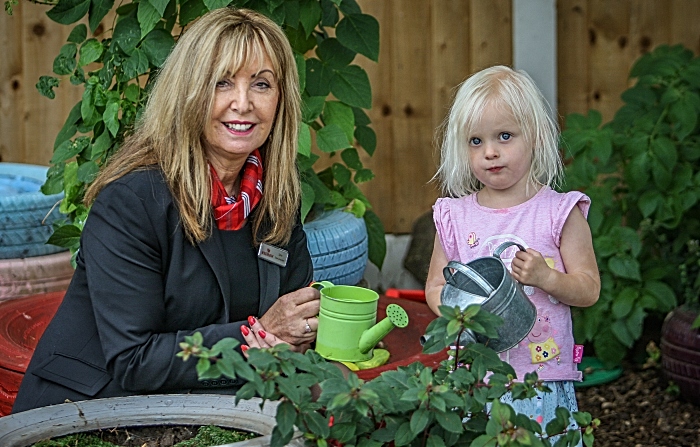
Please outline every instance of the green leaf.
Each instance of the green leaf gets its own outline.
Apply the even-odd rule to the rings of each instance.
[[[412,432],[409,422],[404,422],[399,426],[397,431],[396,431],[394,443],[397,447],[407,445],[417,436]]]
[[[124,76],[128,79],[133,79],[147,72],[149,67],[149,61],[145,52],[137,48],[135,48],[130,56],[122,64]]]
[[[78,144],[70,140],[67,140],[57,147],[54,152],[54,153],[50,161],[51,164],[55,164],[59,163],[64,162],[76,156],[83,148]]]
[[[308,157],[311,155],[311,135],[310,128],[306,123],[301,123],[299,130],[298,143],[298,153]]]
[[[344,46],[356,52],[364,55],[375,62],[378,61],[379,53],[379,22],[373,16],[365,14],[346,14],[344,18],[339,22],[336,28],[336,37]]]
[[[90,5],[90,0],[60,0],[56,5],[46,13],[50,19],[60,24],[66,25],[74,23],[83,18],[88,12]]]
[[[355,138],[360,146],[371,156],[373,155],[376,149],[376,145],[377,139],[376,134],[372,128],[362,125],[358,125],[355,130],[354,134]]]
[[[320,43],[316,51],[319,58],[329,66],[336,69],[342,68],[350,64],[354,60],[356,53],[344,46],[335,38],[328,38]]]
[[[347,139],[346,135],[342,128],[335,124],[329,124],[320,129],[316,133],[316,141],[319,149],[324,152],[328,153],[347,148],[351,146]]]
[[[351,178],[351,172],[343,165],[339,163],[334,163],[331,168],[333,173],[333,177],[340,186],[345,186],[350,182]]]
[[[301,183],[302,195],[301,218],[302,222],[305,222],[306,217],[313,206],[315,199],[315,193],[314,188],[307,183],[303,181]]]
[[[608,266],[615,275],[619,277],[632,279],[641,281],[641,277],[640,273],[639,264],[637,260],[627,255],[618,255],[610,258],[608,262]]]
[[[319,60],[314,58],[310,58],[306,60],[306,92],[308,92],[309,96],[314,96],[327,97],[331,90],[331,83],[334,77],[334,71],[328,66]]]
[[[106,126],[112,136],[116,137],[119,130],[120,124],[118,119],[119,109],[119,101],[109,102],[103,114],[103,119]]]
[[[81,23],[75,26],[69,35],[66,41],[73,43],[80,44],[86,40],[87,36],[87,29],[86,25]]]
[[[226,6],[231,3],[231,0],[204,0],[204,4],[207,8],[209,11],[221,8]]]
[[[77,45],[73,43],[69,43],[62,46],[59,53],[53,61],[53,73],[60,75],[67,75],[72,73],[76,66],[75,56],[77,52]]]
[[[62,247],[70,248],[78,245],[80,240],[81,229],[74,225],[68,224],[57,228],[49,238],[47,242],[49,244],[56,245]]]
[[[435,414],[435,418],[439,425],[448,431],[454,433],[458,433],[458,434],[463,432],[462,420],[460,416],[455,412],[451,411],[446,411],[442,412],[438,411]]]
[[[102,55],[104,49],[101,43],[96,39],[88,39],[80,48],[80,53],[78,65],[82,67],[87,65],[98,60]]]
[[[137,18],[140,25],[141,37],[146,36],[150,31],[154,29],[156,25],[162,18],[162,13],[157,10],[151,2],[147,1],[141,1],[138,3]]]
[[[612,322],[611,328],[612,332],[622,344],[628,348],[632,347],[634,343],[634,339],[630,333],[624,320],[617,320]]]
[[[141,38],[141,30],[140,25],[137,19],[133,17],[127,17],[117,22],[117,23],[114,29],[113,38],[113,42],[117,44],[121,50],[128,55],[130,55],[137,45]]]
[[[300,21],[307,37],[311,35],[314,30],[321,19],[322,13],[321,7],[317,1],[302,1],[300,5]]]
[[[631,311],[634,308],[636,300],[639,295],[636,289],[631,288],[627,287],[615,299],[613,303],[612,310],[613,316],[618,319],[626,317]]]
[[[303,95],[302,110],[302,121],[305,123],[310,123],[317,119],[323,111],[325,104],[325,96],[313,96]]]
[[[40,76],[39,80],[35,86],[41,95],[51,99],[55,99],[55,93],[53,89],[54,88],[59,86],[59,81],[57,78],[50,76]]]
[[[375,176],[373,172],[369,169],[363,168],[362,169],[358,169],[356,173],[354,179],[355,184],[359,184],[372,180]]]
[[[277,409],[276,418],[277,426],[282,434],[287,434],[293,432],[295,419],[296,421],[297,412],[294,406],[291,402],[287,400],[283,400],[279,405]]]
[[[162,29],[153,29],[143,40],[140,47],[147,57],[150,64],[156,67],[161,67],[170,53],[175,43],[173,36],[168,32]]]
[[[331,81],[331,91],[335,97],[346,104],[351,106],[369,109],[372,104],[372,96],[370,83],[366,72],[360,67],[356,65],[351,65],[337,71]]]
[[[677,161],[677,151],[675,145],[669,138],[660,137],[653,140],[651,146],[652,151],[665,168],[669,171],[673,170]]]
[[[77,126],[76,124],[81,118],[81,101],[74,105],[69,114],[63,126],[56,137],[53,148],[55,151],[57,147],[74,136],[77,130]]]
[[[667,312],[676,307],[677,305],[677,298],[672,288],[668,285],[660,281],[649,280],[644,283],[644,289],[655,298],[658,304],[658,309],[662,312]]]
[[[323,114],[323,120],[326,125],[334,124],[341,128],[346,133],[348,145],[353,143],[353,134],[355,125],[354,120],[354,115],[351,107],[338,101],[326,101]]]
[[[192,21],[202,16],[208,10],[202,0],[186,0],[181,3],[180,10],[179,22],[182,27],[187,25]]]
[[[368,257],[371,262],[381,270],[386,253],[386,246],[385,231],[382,223],[378,216],[371,210],[367,210],[363,216],[368,232]]]
[[[89,24],[91,32],[95,32],[103,19],[107,15],[114,5],[114,0],[92,0],[90,4],[89,17]]]
[[[303,419],[306,423],[311,431],[313,433],[323,438],[328,438],[330,431],[327,420],[317,412],[308,412],[303,414]]]
[[[77,177],[78,175],[78,180],[84,183],[89,184],[94,180],[99,172],[99,166],[93,161],[88,161],[79,166]]]
[[[344,163],[350,168],[356,170],[362,169],[363,165],[359,157],[358,151],[354,148],[350,148],[342,151],[341,156]]]

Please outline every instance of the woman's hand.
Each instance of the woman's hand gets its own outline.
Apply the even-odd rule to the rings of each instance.
[[[249,316],[248,321],[250,327],[243,325],[241,329],[242,334],[247,344],[241,347],[241,348],[245,356],[246,350],[252,347],[259,348],[269,348],[279,344],[286,344],[286,342],[282,340],[271,332],[265,330],[264,326],[255,317]],[[310,343],[305,343],[298,345],[290,345],[291,350],[303,353],[310,348]]]
[[[320,305],[320,293],[316,288],[306,287],[280,297],[259,320],[265,332],[275,334],[276,338],[288,343],[296,350],[303,349],[303,345],[308,345],[315,340],[318,326],[318,316]]]

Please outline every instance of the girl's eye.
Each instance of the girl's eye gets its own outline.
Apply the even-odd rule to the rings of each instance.
[[[470,144],[475,146],[481,144],[481,139],[477,137],[474,137],[469,140],[469,142]]]
[[[504,141],[505,141],[509,140],[512,136],[513,135],[507,132],[503,132],[500,134],[500,138]]]

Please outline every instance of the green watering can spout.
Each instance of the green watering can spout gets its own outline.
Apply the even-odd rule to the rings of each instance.
[[[408,316],[404,309],[400,306],[395,304],[389,304],[386,309],[387,316],[377,324],[370,328],[365,330],[362,334],[359,341],[359,349],[362,354],[366,354],[395,327],[403,328],[407,326],[409,321]]]

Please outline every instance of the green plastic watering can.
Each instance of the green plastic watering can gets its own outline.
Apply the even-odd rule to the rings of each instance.
[[[394,304],[389,304],[386,309],[387,317],[376,324],[377,310],[379,295],[372,290],[356,286],[340,285],[335,285],[327,281],[312,283],[312,287],[319,289],[321,293],[318,329],[315,350],[323,357],[329,360],[352,362],[366,361],[372,358],[374,346],[381,340],[395,327],[402,328],[408,326],[408,315],[401,306]]]

